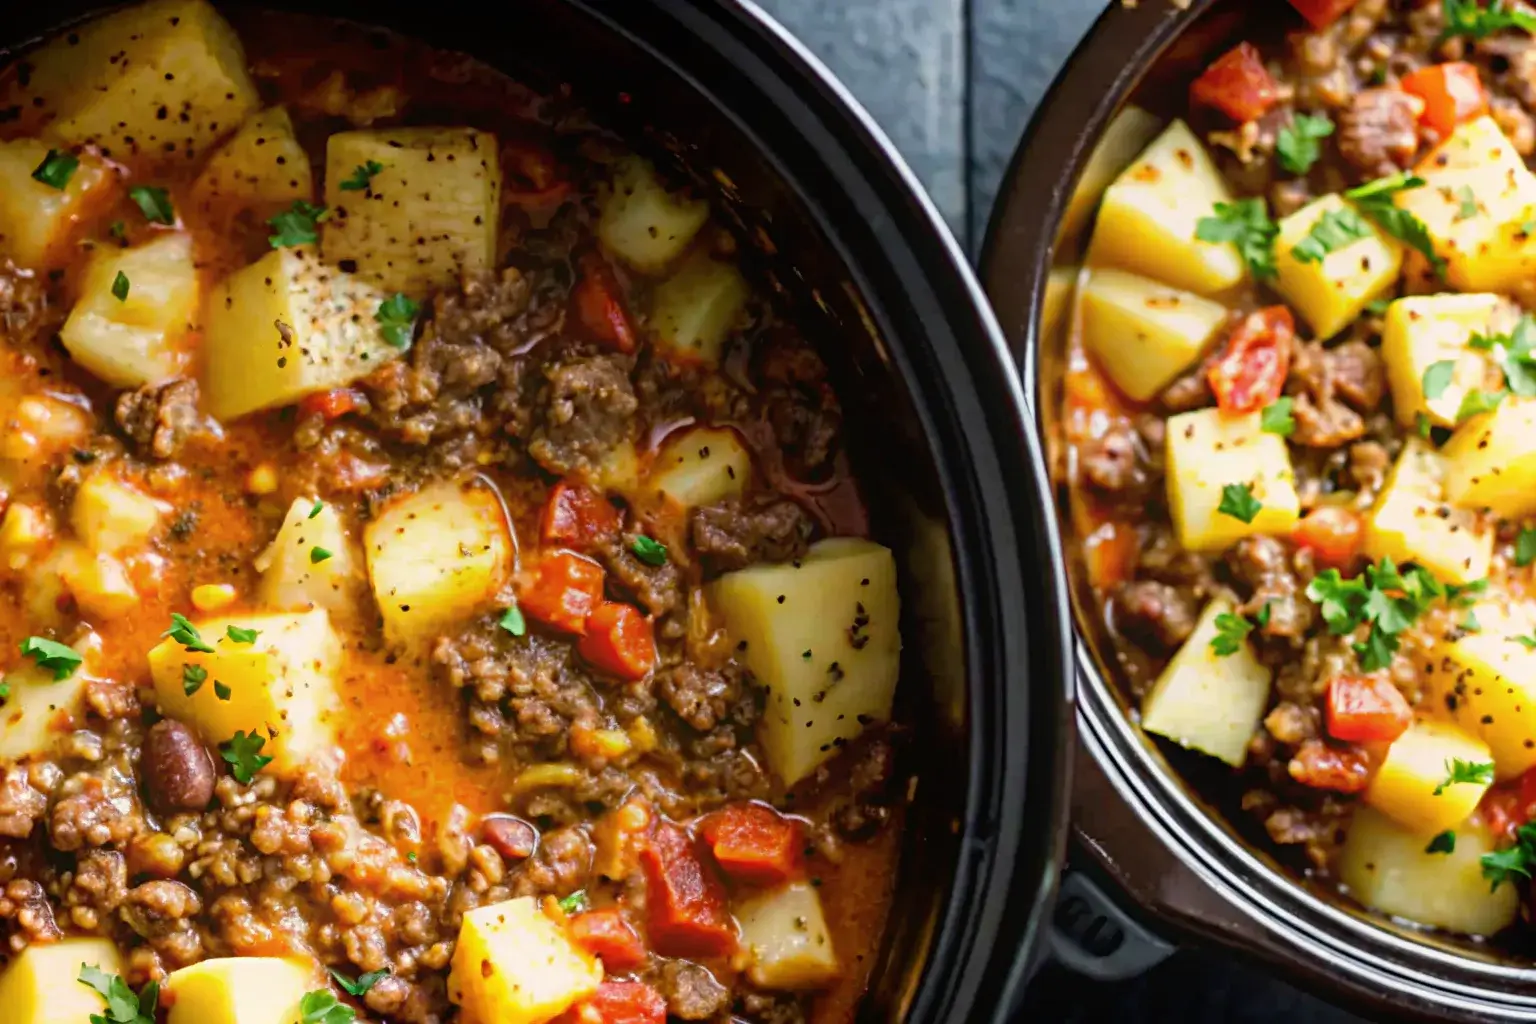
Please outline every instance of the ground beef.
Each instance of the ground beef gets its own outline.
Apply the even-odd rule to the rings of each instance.
[[[700,732],[709,732],[724,720],[743,696],[743,673],[735,663],[728,663],[723,669],[709,669],[690,661],[684,661],[656,672],[654,687],[656,694],[690,727]]]
[[[775,994],[748,989],[740,993],[736,1006],[742,1014],[758,1024],[805,1024],[806,1016],[804,1004],[790,993]]]
[[[598,463],[621,442],[629,438],[638,403],[630,383],[628,362],[619,356],[597,355],[550,363],[543,368],[545,383],[539,390],[537,419],[528,448],[529,454],[549,472],[562,475],[578,468],[589,468]]]
[[[50,303],[45,280],[41,275],[18,267],[8,259],[0,259],[0,340],[15,343],[30,343],[57,321],[57,312]]]
[[[31,834],[35,824],[47,810],[48,801],[46,795],[31,787],[25,768],[16,765],[0,768],[0,837],[25,838]]]
[[[1238,611],[1255,621],[1264,614],[1262,609],[1268,607],[1267,620],[1258,630],[1261,636],[1282,639],[1299,645],[1317,622],[1316,606],[1304,596],[1305,584],[1293,570],[1291,550],[1284,542],[1270,536],[1256,535],[1243,538],[1228,551],[1225,557],[1226,566],[1247,600]]]
[[[1378,354],[1363,342],[1352,340],[1331,349],[1317,343],[1297,340],[1293,352],[1293,361],[1286,391],[1294,397],[1293,414],[1297,426],[1291,438],[1294,443],[1318,448],[1334,448],[1362,437],[1366,431],[1365,413],[1373,412],[1381,404],[1385,391],[1385,370]]]
[[[668,960],[654,978],[657,989],[666,998],[669,1016],[688,1021],[709,1020],[728,1009],[731,1002],[731,990],[722,985],[707,968],[684,961]]]
[[[144,827],[136,786],[132,776],[105,764],[98,773],[81,773],[65,780],[50,814],[50,839],[56,849],[70,851],[92,846],[121,845]]]
[[[1164,521],[1143,524],[1138,531],[1140,541],[1137,575],[1171,585],[1188,588],[1197,598],[1208,594],[1212,585],[1211,561],[1210,557],[1185,550],[1177,541],[1169,524]]]
[[[30,943],[55,943],[64,936],[56,922],[52,905],[44,889],[38,882],[28,879],[11,879],[0,896],[0,919],[11,922],[12,930],[8,944],[12,952],[19,952]]]
[[[1160,393],[1157,401],[1164,412],[1172,414],[1198,410],[1214,404],[1216,398],[1209,385],[1208,364],[1203,364],[1177,378]]]
[[[518,896],[551,895],[563,898],[580,888],[590,872],[593,856],[592,844],[585,831],[577,827],[567,827],[545,833],[534,856],[525,861],[514,877],[512,885],[514,894]]]
[[[1410,165],[1418,149],[1418,120],[1413,98],[1396,88],[1371,88],[1356,94],[1348,107],[1339,114],[1337,135],[1338,149],[1344,160],[1368,179],[1386,176]]]
[[[758,362],[765,416],[783,453],[787,470],[798,479],[818,479],[826,475],[839,446],[842,421],[841,409],[828,382],[827,368],[818,353],[796,334],[780,330],[765,341]]]
[[[640,559],[633,551],[639,534],[630,531],[621,537],[605,541],[598,550],[599,555],[610,574],[607,580],[618,589],[621,597],[632,597],[642,608],[653,616],[660,617],[672,612],[684,603],[684,596],[682,575],[678,565],[670,557],[658,565],[652,565]]]
[[[1080,449],[1079,459],[1084,481],[1089,488],[1125,507],[1143,507],[1160,482],[1160,474],[1153,461],[1154,457],[1135,424],[1125,421],[1115,421],[1099,436],[1084,443]]]
[[[149,385],[120,394],[115,407],[115,419],[120,429],[138,448],[141,454],[164,460],[174,458],[188,439],[205,431],[207,425],[198,411],[199,389],[196,380],[186,379],[158,385]]]
[[[740,569],[759,562],[787,562],[805,555],[814,527],[813,521],[797,503],[785,498],[769,496],[747,501],[733,499],[694,510],[690,517],[690,536],[695,550],[709,573],[716,574]]]
[[[1350,478],[1358,491],[1368,494],[1378,494],[1382,488],[1392,463],[1392,455],[1382,443],[1367,440],[1355,443],[1349,449],[1348,458]]]
[[[1299,705],[1289,701],[1282,701],[1271,710],[1264,720],[1265,729],[1279,743],[1292,747],[1319,736],[1321,715],[1316,707],[1311,705]]]
[[[1142,580],[1123,584],[1112,598],[1111,613],[1117,630],[1124,636],[1155,654],[1164,654],[1172,651],[1192,633],[1198,616],[1199,605],[1192,595],[1184,589],[1151,580]]]
[[[881,735],[869,741],[859,750],[850,770],[846,788],[849,794],[831,815],[832,825],[842,839],[858,842],[871,838],[890,820],[892,813],[893,783],[896,777],[896,754],[892,742]]]

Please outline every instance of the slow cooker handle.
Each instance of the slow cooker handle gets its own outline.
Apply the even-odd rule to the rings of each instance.
[[[1070,870],[1063,876],[1048,938],[1047,955],[1061,966],[1095,981],[1118,982],[1137,976],[1169,957],[1176,949],[1132,919],[1093,881],[1081,870]]]

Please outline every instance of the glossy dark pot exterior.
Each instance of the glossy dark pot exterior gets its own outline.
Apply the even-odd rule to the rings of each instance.
[[[904,658],[902,689],[918,781],[908,818],[897,893],[861,1020],[987,1021],[1028,970],[1064,851],[1072,721],[1070,651],[1064,585],[1035,428],[990,308],[947,230],[887,139],[816,59],[749,3],[702,0],[525,0],[497,9],[446,0],[410,5],[349,0],[272,0],[255,6],[350,18],[471,54],[546,92],[567,84],[575,100],[633,144],[688,168],[748,237],[772,240],[755,255],[834,366],[857,470],[868,486],[876,536],[895,547],[902,574]],[[2,5],[0,42],[18,46],[104,5],[67,0],[63,3]]]
[[[1251,955],[1375,1019],[1397,1016],[1442,1020],[1536,1020],[1536,975],[1529,956],[1501,946],[1438,936],[1363,911],[1338,893],[1290,872],[1239,830],[1239,815],[1224,814],[1220,775],[1205,776],[1196,757],[1172,765],[1162,749],[1134,724],[1124,692],[1114,681],[1112,657],[1090,592],[1081,577],[1062,493],[1057,506],[1078,626],[1079,744],[1072,804],[1077,849],[1121,886],[1142,919],[1181,938],[1212,941]],[[1103,159],[1085,175],[1110,122],[1129,100],[1166,115],[1181,110],[1189,83],[1209,61],[1246,34],[1300,27],[1283,0],[1197,0],[1185,11],[1164,0],[1144,0],[1135,10],[1112,3],[1052,87],[1019,149],[992,218],[983,258],[983,279],[1036,404],[1049,457],[1061,391],[1067,317],[1047,325],[1065,279],[1059,270],[1076,260],[1087,229],[1083,214],[1110,173],[1127,165],[1141,146],[1127,146],[1113,169]]]

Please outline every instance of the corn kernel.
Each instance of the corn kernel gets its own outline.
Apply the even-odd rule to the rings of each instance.
[[[571,729],[570,739],[571,746],[580,756],[612,760],[622,756],[630,751],[633,746],[630,736],[622,730],[604,729],[593,729],[578,727]]]
[[[205,612],[216,611],[227,607],[235,601],[237,594],[235,587],[229,584],[203,584],[194,587],[191,592],[191,602],[197,610]]]
[[[266,495],[274,493],[277,489],[278,481],[276,468],[271,463],[262,463],[251,470],[247,477],[246,488],[249,493],[260,495]]]

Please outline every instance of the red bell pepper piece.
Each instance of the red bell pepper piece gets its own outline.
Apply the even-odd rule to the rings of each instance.
[[[1376,676],[1339,675],[1331,679],[1328,684],[1326,708],[1327,732],[1332,738],[1354,742],[1390,742],[1398,738],[1411,724],[1412,710],[1407,700],[1389,680]]]
[[[1311,787],[1331,790],[1343,793],[1361,793],[1369,784],[1371,777],[1371,763],[1368,753],[1357,747],[1334,747],[1316,739],[1309,739],[1302,743],[1288,765],[1289,774],[1298,782]]]
[[[590,550],[617,534],[621,525],[618,511],[605,496],[583,485],[561,482],[552,489],[544,509],[541,526],[541,537],[544,544],[551,546],[568,546],[582,551]]]
[[[1420,98],[1425,104],[1420,121],[1444,137],[1449,135],[1456,127],[1485,113],[1489,106],[1488,98],[1476,66],[1466,62],[1449,62],[1422,67],[1402,78],[1401,87],[1404,92]]]
[[[575,944],[602,960],[606,971],[611,974],[628,972],[643,965],[649,957],[643,942],[618,909],[609,908],[577,914],[570,921],[571,936]]]
[[[588,616],[584,635],[578,645],[578,653],[590,664],[608,674],[627,681],[643,680],[654,667],[656,652],[653,625],[633,606],[617,602],[604,602]]]
[[[1334,23],[1340,16],[1353,7],[1358,0],[1290,0],[1291,4],[1314,28],[1325,29]]]
[[[639,982],[604,981],[595,992],[557,1019],[557,1024],[665,1024],[667,1015],[667,1002],[652,986]]]
[[[719,880],[698,856],[686,831],[672,823],[661,821],[639,854],[645,878],[649,938],[655,950],[664,956],[681,957],[711,957],[729,955],[737,945],[734,923],[726,908],[726,895]]]
[[[519,606],[526,615],[553,628],[572,634],[584,635],[588,618],[602,600],[604,575],[603,569],[591,561],[569,552],[559,552],[542,558],[531,577],[519,591]]]
[[[1280,396],[1288,372],[1295,329],[1292,314],[1286,306],[1273,306],[1256,311],[1244,319],[1233,332],[1221,357],[1208,369],[1208,379],[1221,411],[1228,414],[1246,414],[1262,408]]]
[[[1324,566],[1342,569],[1350,567],[1360,555],[1364,537],[1364,526],[1358,513],[1341,506],[1325,506],[1313,510],[1296,525],[1293,535],[1298,547],[1312,549],[1317,562]]]
[[[1191,86],[1191,100],[1194,105],[1210,107],[1220,111],[1239,124],[1260,118],[1278,101],[1279,92],[1275,81],[1266,69],[1259,51],[1249,43],[1243,42],[1213,62]]]
[[[636,339],[623,303],[622,292],[608,265],[594,253],[588,253],[581,261],[582,277],[573,290],[574,316],[591,337],[622,353],[632,353],[636,347]]]
[[[796,875],[800,867],[804,841],[799,823],[781,815],[766,805],[755,803],[731,804],[705,818],[700,826],[700,834],[712,850],[715,860],[728,877],[750,885],[771,886],[786,882]]]
[[[318,414],[327,421],[334,420],[358,408],[364,400],[360,392],[351,388],[339,388],[311,394],[301,399],[298,404],[301,414]]]

